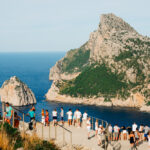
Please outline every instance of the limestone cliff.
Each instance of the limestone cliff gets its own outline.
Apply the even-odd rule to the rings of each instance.
[[[11,104],[15,106],[22,106],[36,103],[36,99],[32,91],[28,88],[26,84],[25,84],[21,81],[15,76],[13,77],[12,77],[8,80],[5,81],[0,89],[0,93],[1,101],[4,102],[9,102]]]
[[[78,49],[71,50],[67,53],[65,57],[58,61],[55,66],[50,69],[50,74],[49,79],[53,81],[52,87],[46,95],[47,99],[51,100],[59,99],[55,97],[62,96],[62,95],[81,98],[91,99],[95,100],[94,97],[99,98],[104,98],[103,102],[110,102],[117,106],[118,100],[119,100],[120,105],[125,105],[125,102],[123,103],[120,101],[124,100],[127,103],[134,101],[134,104],[131,104],[131,107],[141,107],[145,105],[145,104],[150,105],[150,87],[149,89],[150,81],[150,38],[141,35],[132,27],[127,23],[120,18],[112,14],[104,14],[101,16],[101,20],[97,30],[91,33],[88,41]],[[136,104],[137,100],[140,104]]]

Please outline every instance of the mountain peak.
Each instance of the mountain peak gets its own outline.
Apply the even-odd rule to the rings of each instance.
[[[102,14],[100,18],[101,22],[100,20],[99,30],[103,32],[109,31],[107,32],[109,32],[113,30],[118,31],[122,31],[122,30],[130,32],[136,32],[134,28],[129,25],[129,24],[119,17],[113,14],[113,13],[110,13],[106,14]]]

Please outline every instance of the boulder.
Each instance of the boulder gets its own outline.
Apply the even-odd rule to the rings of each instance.
[[[5,81],[0,89],[0,97],[2,102],[8,102],[13,105],[16,106],[23,106],[32,104],[36,103],[36,99],[33,93],[30,88],[27,88],[29,87],[15,76],[11,77],[10,79]]]

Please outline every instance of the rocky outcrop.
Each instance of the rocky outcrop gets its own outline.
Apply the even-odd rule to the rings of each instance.
[[[125,94],[125,92],[121,92],[125,97],[125,99],[122,99],[119,91],[116,92],[115,98],[111,98],[111,104],[117,106],[141,107],[150,105],[150,91],[149,87],[150,83],[150,38],[141,35],[132,27],[122,19],[118,17],[113,14],[103,14],[101,17],[101,21],[99,25],[97,30],[91,33],[88,41],[83,45],[80,48],[68,51],[65,57],[58,61],[55,66],[50,69],[50,74],[49,79],[53,81],[51,88],[46,95],[47,100],[54,100],[59,98],[64,99],[70,97],[70,101],[73,101],[74,98],[69,95],[73,90],[77,88],[74,82],[78,77],[84,79],[82,74],[86,68],[94,64],[98,65],[105,64],[109,70],[116,75],[116,79],[128,86],[124,90],[129,94]],[[98,93],[92,97],[93,101],[90,94],[90,103],[98,103],[102,104],[102,101],[93,99],[96,97],[100,98],[103,93]],[[81,96],[81,89],[79,89],[78,97],[76,99],[81,102],[80,99],[89,99]],[[57,81],[63,81],[64,86],[58,86]],[[70,93],[66,94],[69,89],[75,87]],[[64,88],[65,94],[62,95],[62,88]],[[65,79],[71,82],[64,82]]]
[[[0,93],[1,101],[4,102],[8,102],[13,105],[16,106],[23,106],[32,104],[36,103],[36,99],[32,91],[28,88],[26,84],[25,84],[21,81],[15,76],[13,77],[9,78],[11,79],[5,81],[0,89]]]

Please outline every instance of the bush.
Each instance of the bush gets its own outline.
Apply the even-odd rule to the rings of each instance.
[[[71,82],[65,81],[68,83],[63,87],[62,85],[60,89],[60,94],[64,94],[69,95],[76,97],[78,96],[83,97],[89,97],[102,94],[104,97],[108,96],[115,97],[119,91],[120,91],[127,88],[128,85],[124,82],[120,81],[120,75],[117,74],[112,72],[111,71],[105,64],[101,64],[103,65],[93,66],[93,65],[89,67],[84,71],[75,79]]]

